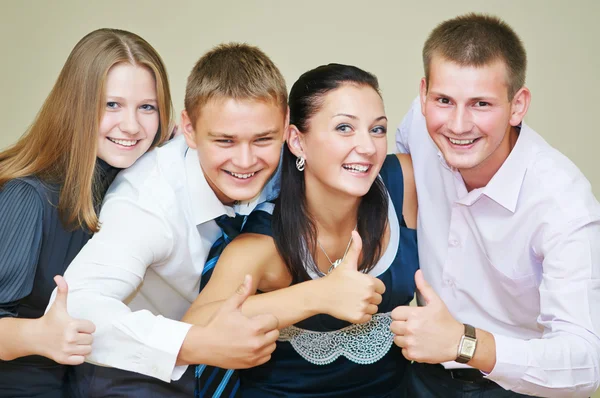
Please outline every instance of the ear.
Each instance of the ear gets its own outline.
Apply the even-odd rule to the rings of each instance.
[[[289,150],[297,157],[301,156],[305,157],[303,149],[303,136],[295,125],[289,125],[287,142]]]
[[[424,116],[425,116],[425,106],[427,95],[427,82],[425,77],[423,77],[420,82],[420,93],[421,111]]]
[[[181,114],[181,126],[186,142],[189,147],[193,149],[197,149],[197,146],[195,138],[196,134],[195,133],[194,127],[188,115],[186,110],[183,110]]]
[[[510,126],[516,126],[520,124],[524,118],[528,110],[530,104],[531,98],[531,93],[529,89],[524,86],[516,93],[511,102],[511,109]]]

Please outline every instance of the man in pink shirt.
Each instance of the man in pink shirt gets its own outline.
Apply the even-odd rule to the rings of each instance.
[[[523,122],[532,96],[525,85],[526,53],[519,37],[506,23],[494,17],[477,14],[469,14],[443,22],[432,31],[423,48],[425,75],[421,82],[420,94],[397,131],[397,149],[412,154],[419,202],[418,240],[421,269],[415,276],[421,307],[399,307],[392,313],[395,341],[408,359],[415,361],[410,371],[409,397],[501,397],[529,395],[552,397],[588,397],[599,387],[600,379],[600,207],[587,180],[574,164]]]

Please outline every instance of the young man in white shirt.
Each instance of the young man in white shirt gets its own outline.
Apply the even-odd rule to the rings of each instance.
[[[199,292],[200,282],[211,247],[224,234],[214,220],[249,214],[258,204],[277,195],[276,172],[288,124],[287,91],[284,78],[270,59],[258,48],[246,45],[228,44],[216,47],[201,58],[194,67],[188,79],[182,121],[183,135],[140,158],[136,164],[118,175],[106,196],[100,215],[101,228],[73,261],[64,276],[69,285],[68,309],[71,316],[92,321],[96,324],[92,353],[85,360],[99,366],[76,368],[82,396],[194,396],[194,367],[185,372],[189,364],[204,364],[229,368],[241,368],[258,365],[268,360],[278,338],[277,319],[269,314],[247,319],[240,310],[251,282],[245,281],[244,287],[226,303],[207,326],[194,326],[179,321]],[[230,375],[215,383],[222,391]],[[128,128],[133,131],[136,121],[133,117]],[[235,395],[231,387],[226,396]]]
[[[415,361],[410,371],[408,396],[414,397],[502,397],[528,395],[551,397],[588,397],[599,387],[600,377],[600,206],[593,195],[590,184],[574,164],[547,143],[523,121],[530,103],[530,92],[525,86],[526,53],[518,36],[507,24],[492,16],[469,14],[445,21],[432,31],[423,49],[425,76],[421,81],[420,96],[397,130],[397,149],[412,154],[419,205],[418,239],[421,269],[416,275],[420,307],[399,307],[392,313],[395,341],[408,359]]]

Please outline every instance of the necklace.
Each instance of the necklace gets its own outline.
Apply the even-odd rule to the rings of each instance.
[[[330,267],[327,272],[327,274],[331,273],[338,265],[342,263],[345,258],[347,254],[353,239],[352,238],[352,234],[351,236],[344,253],[342,257],[332,262],[319,240],[317,238],[317,242],[320,248],[324,254],[331,266]],[[352,230],[356,230],[357,225],[356,227]]]

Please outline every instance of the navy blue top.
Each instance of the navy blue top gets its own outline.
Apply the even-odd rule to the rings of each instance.
[[[35,177],[27,177],[8,181],[0,191],[0,317],[40,318],[44,313],[52,292],[56,286],[52,278],[56,275],[63,275],[67,267],[91,236],[89,232],[80,228],[71,230],[63,226],[57,208],[60,193],[58,185],[48,184]],[[66,382],[69,375],[69,366],[61,365],[41,356],[29,356],[10,361],[0,361],[0,397],[29,397],[60,398],[72,396],[67,390]],[[99,159],[95,170],[100,196],[95,208],[98,208],[107,189],[119,170],[112,167]]]
[[[348,337],[340,344],[322,334],[303,337],[293,343],[280,339],[270,361],[263,365],[240,372],[242,397],[299,397],[303,396],[320,397],[399,397],[403,389],[402,382],[408,362],[396,345],[390,344],[392,336],[382,337],[389,328],[389,315],[386,323],[382,322],[376,338],[368,337],[366,343],[356,336]],[[380,175],[388,191],[394,212],[390,211],[388,219],[393,230],[388,247],[374,269],[378,278],[384,282],[386,289],[378,309],[382,319],[398,305],[408,305],[413,298],[415,290],[414,275],[418,267],[416,231],[407,227],[402,216],[403,192],[403,179],[402,170],[396,155],[389,155],[384,163]],[[337,331],[351,325],[328,315],[321,314],[307,319],[293,326],[296,332],[304,330],[323,332]],[[320,356],[326,357],[327,352],[337,344],[337,348],[346,351],[360,350],[360,346],[373,346],[371,351],[380,353],[373,363],[363,364],[370,361],[351,360],[343,355],[333,355],[317,364]],[[249,216],[243,231],[272,235],[270,216],[263,211],[256,211]],[[289,334],[283,329],[281,335]],[[365,351],[367,355],[371,353],[370,349]],[[311,345],[319,349],[310,349]],[[302,350],[302,345],[309,350]]]

